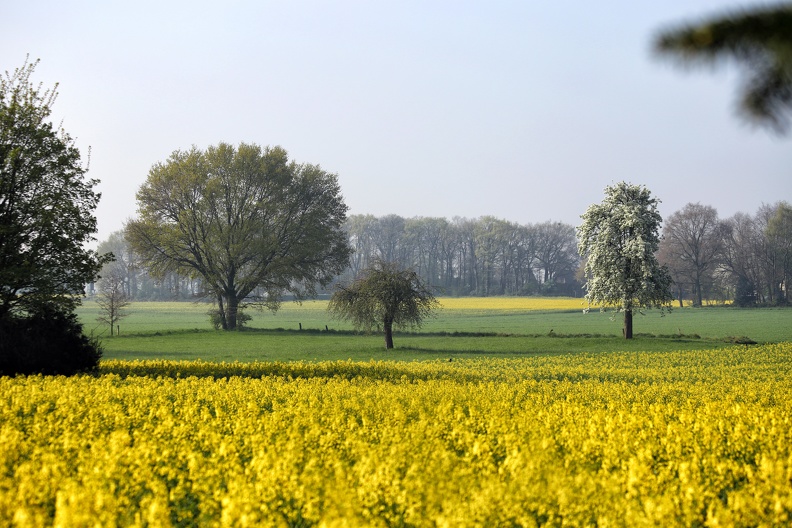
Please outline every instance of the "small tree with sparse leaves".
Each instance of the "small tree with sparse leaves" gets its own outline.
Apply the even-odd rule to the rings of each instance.
[[[98,322],[110,325],[110,334],[112,337],[116,325],[121,319],[129,314],[124,310],[130,303],[125,286],[125,275],[117,268],[110,268],[108,274],[100,279],[98,283],[99,292],[96,300],[100,314],[97,318]]]
[[[393,349],[393,328],[420,328],[423,322],[439,305],[431,290],[413,270],[401,268],[398,264],[376,260],[372,265],[365,269],[351,284],[338,286],[331,298],[328,308],[335,317],[349,321],[358,329],[369,331],[375,328],[381,328],[384,332],[386,349]]]
[[[664,309],[673,299],[671,288],[672,281],[666,267],[660,265],[656,256],[659,244],[662,219],[657,209],[658,202],[645,187],[621,182],[605,189],[606,198],[602,203],[593,205],[582,215],[583,223],[578,229],[579,251],[585,260],[586,298],[589,303],[624,313],[624,337],[630,340],[633,336],[633,311],[654,307]]]

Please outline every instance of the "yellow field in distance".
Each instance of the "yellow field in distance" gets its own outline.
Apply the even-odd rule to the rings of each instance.
[[[588,305],[584,298],[562,297],[438,297],[441,307],[448,310],[471,311],[514,311],[521,312],[529,310],[543,311],[558,310],[584,310]],[[307,300],[299,304],[287,301],[282,304],[281,309],[294,310],[309,310],[326,309],[328,300]]]
[[[585,299],[568,297],[460,297],[456,298],[450,297],[443,297],[438,299],[444,309],[455,310],[472,310],[479,311],[488,310],[517,311],[536,310],[540,311],[559,310],[583,310],[588,306]]]

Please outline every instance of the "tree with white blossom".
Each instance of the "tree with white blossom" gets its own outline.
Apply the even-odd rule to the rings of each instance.
[[[603,309],[611,308],[624,313],[623,335],[627,339],[633,338],[633,313],[651,307],[665,309],[672,300],[670,275],[666,267],[660,265],[656,256],[659,246],[662,219],[657,208],[659,200],[652,197],[650,191],[643,186],[621,182],[605,189],[605,198],[602,203],[591,205],[582,216],[583,222],[578,228],[578,250],[585,260],[586,298],[589,304],[599,306]]]

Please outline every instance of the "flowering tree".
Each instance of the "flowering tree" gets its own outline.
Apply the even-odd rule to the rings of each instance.
[[[633,314],[635,310],[654,307],[663,308],[673,299],[670,288],[672,282],[667,268],[659,264],[656,255],[659,245],[659,236],[662,219],[657,210],[658,201],[645,187],[621,182],[605,189],[605,199],[602,203],[593,205],[582,215],[583,223],[578,228],[578,250],[585,260],[586,298],[590,304],[600,305],[603,309],[610,307],[624,313],[623,335],[627,340],[633,337]]]

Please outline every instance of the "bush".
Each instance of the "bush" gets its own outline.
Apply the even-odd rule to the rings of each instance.
[[[222,327],[222,316],[219,310],[215,306],[207,312],[209,316],[211,324],[215,330],[220,330]],[[252,316],[244,312],[242,308],[240,307],[237,312],[237,329],[242,330],[249,321],[252,320]]]
[[[103,352],[97,339],[85,336],[75,314],[48,307],[26,317],[8,316],[0,323],[0,375],[33,374],[60,375],[71,375],[82,372],[90,372],[97,368]]]

